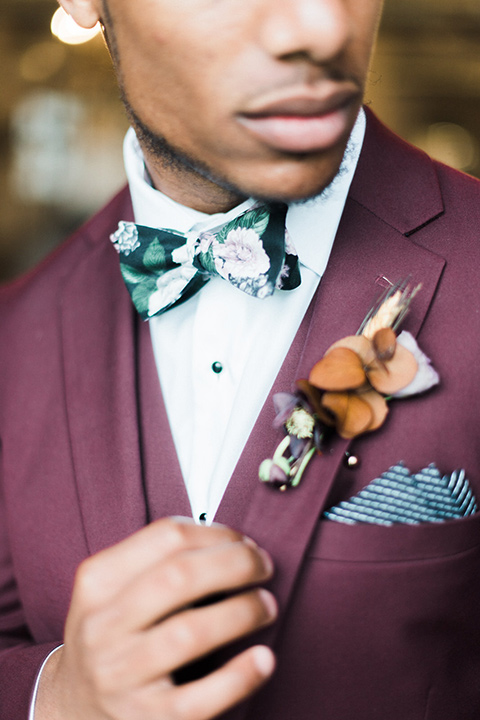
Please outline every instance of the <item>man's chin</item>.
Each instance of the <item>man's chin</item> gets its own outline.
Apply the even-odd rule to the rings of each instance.
[[[260,200],[286,202],[284,203],[307,201],[321,194],[333,181],[338,174],[343,156],[343,152],[336,163],[329,163],[327,167],[323,164],[304,173],[292,171],[283,175],[278,175],[274,177],[268,176],[262,177],[260,172],[252,174],[253,182],[247,179],[245,182],[239,181],[236,188],[241,188],[240,193],[245,196],[250,196]]]
[[[243,166],[238,164],[232,184],[241,189],[242,194],[266,200],[278,200],[284,202],[295,202],[308,200],[319,195],[332,183],[339,171],[343,161],[349,136],[327,151],[307,154],[279,153],[270,158],[258,160],[252,159]]]

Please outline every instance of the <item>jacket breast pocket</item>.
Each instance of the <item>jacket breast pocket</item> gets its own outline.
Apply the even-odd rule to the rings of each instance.
[[[387,526],[372,524],[362,524],[350,525],[333,521],[322,520],[318,525],[309,550],[309,556],[331,560],[357,562],[398,562],[419,561],[451,556],[468,551],[480,545],[480,513],[448,522],[413,524],[398,524]]]
[[[288,669],[280,668],[278,685],[282,702],[289,703],[281,690],[292,667],[302,668],[303,690],[316,702],[317,716],[337,720],[432,720],[476,720],[480,715],[480,514],[446,523],[410,526],[348,525],[322,520],[318,525],[294,593],[279,655],[288,658]]]

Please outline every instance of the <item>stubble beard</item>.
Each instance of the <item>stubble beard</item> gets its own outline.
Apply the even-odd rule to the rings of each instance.
[[[194,182],[200,178],[214,184],[231,195],[241,199],[246,197],[246,193],[224,178],[217,175],[210,167],[173,145],[163,136],[152,129],[140,119],[128,99],[123,86],[119,83],[121,98],[129,121],[135,131],[138,140],[143,150],[152,161],[158,170],[164,169],[170,173],[176,173],[188,182],[189,178]]]

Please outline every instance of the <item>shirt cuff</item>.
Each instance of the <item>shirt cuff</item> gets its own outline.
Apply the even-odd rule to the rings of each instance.
[[[48,654],[48,655],[42,664],[38,673],[33,690],[29,712],[28,720],[35,720],[35,705],[39,686],[42,673],[48,661],[53,654],[64,645],[60,645]]]

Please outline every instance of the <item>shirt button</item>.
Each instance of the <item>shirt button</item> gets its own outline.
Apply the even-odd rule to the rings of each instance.
[[[223,364],[218,361],[216,361],[212,363],[211,369],[212,369],[214,373],[218,374],[222,372],[223,368]]]
[[[204,512],[200,514],[199,519],[201,522],[205,522],[207,519],[207,514]]]

